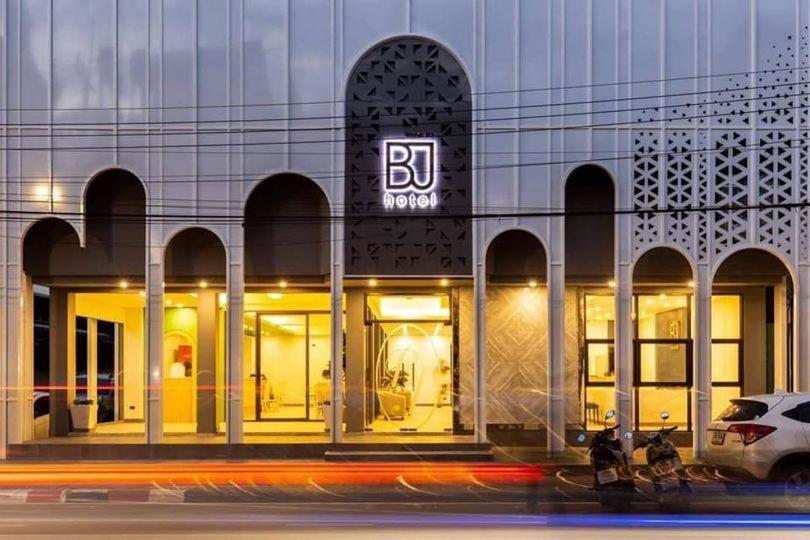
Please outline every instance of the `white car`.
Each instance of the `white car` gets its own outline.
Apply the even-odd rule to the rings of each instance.
[[[783,483],[787,493],[807,495],[810,491],[810,393],[774,393],[754,396],[731,400],[731,404],[708,428],[707,462],[719,467],[746,471],[758,480]]]

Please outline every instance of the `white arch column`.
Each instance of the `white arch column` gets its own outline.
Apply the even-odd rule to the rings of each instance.
[[[146,426],[146,439],[148,444],[157,444],[162,442],[163,434],[162,389],[163,333],[163,314],[164,272],[163,247],[153,247],[155,238],[159,237],[160,229],[154,226],[156,230],[150,230],[149,234],[153,241],[148,250],[148,255],[146,282],[146,315],[147,319],[146,330],[147,351]],[[157,246],[161,246],[162,242],[157,242]]]
[[[331,394],[331,426],[330,435],[332,443],[340,443],[343,439],[343,358],[344,353],[343,326],[343,291],[344,269],[343,265],[344,255],[342,239],[344,234],[344,224],[338,211],[334,211],[331,228],[331,252],[330,285],[331,315],[330,319],[331,327],[330,374]]]
[[[227,306],[227,332],[226,341],[227,345],[226,368],[227,401],[226,406],[226,439],[228,443],[243,443],[243,399],[244,385],[243,378],[244,302],[244,239],[243,228],[240,224],[230,228],[230,243],[232,247],[228,251],[227,280],[226,290]]]
[[[794,296],[797,304],[795,311],[794,331],[795,343],[795,390],[802,392],[810,391],[810,262],[801,262],[798,267],[798,282],[795,286]]]
[[[615,303],[616,307],[614,344],[616,364],[615,369],[615,392],[616,422],[621,424],[623,430],[633,431],[633,363],[634,359],[633,346],[633,328],[632,317],[633,283],[632,267],[629,261],[621,261],[617,264],[616,277],[616,294]],[[632,452],[632,441],[621,438],[625,451]]]
[[[547,256],[551,257],[548,278],[548,333],[549,337],[548,356],[548,415],[547,438],[547,453],[551,455],[559,455],[563,453],[566,445],[565,436],[565,408],[566,404],[565,395],[565,357],[564,353],[565,323],[565,304],[564,300],[565,288],[565,278],[563,262],[553,255],[553,251]]]
[[[694,289],[695,295],[695,320],[693,340],[694,346],[693,364],[694,384],[692,401],[694,414],[693,433],[693,452],[696,457],[703,457],[706,450],[706,429],[711,421],[711,315],[712,277],[709,265],[701,262],[697,267],[697,272]]]
[[[474,357],[473,396],[474,426],[475,442],[484,444],[487,440],[486,389],[486,371],[487,367],[486,348],[486,270],[485,266],[486,256],[479,254],[474,270],[474,328],[475,334]]]

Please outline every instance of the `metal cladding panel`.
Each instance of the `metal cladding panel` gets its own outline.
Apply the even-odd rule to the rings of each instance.
[[[470,214],[472,201],[471,184],[472,155],[470,86],[462,67],[445,49],[429,41],[415,38],[403,38],[385,42],[374,47],[358,62],[350,76],[347,90],[346,117],[347,133],[345,194],[347,219],[346,266],[348,275],[469,275],[471,271],[471,221],[463,217]],[[432,140],[436,142],[435,206],[420,208],[385,208],[386,180],[383,165],[386,140]],[[419,218],[420,213],[441,216]]]

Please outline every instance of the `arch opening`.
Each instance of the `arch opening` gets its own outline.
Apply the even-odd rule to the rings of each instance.
[[[762,249],[748,248],[732,253],[720,263],[713,277],[712,289],[711,362],[712,384],[712,418],[718,417],[734,398],[772,392],[776,389],[793,390],[795,375],[793,338],[794,334],[793,320],[795,287],[790,270],[780,258]]]
[[[602,425],[604,414],[615,407],[615,365],[612,322],[607,326],[605,321],[612,320],[614,308],[612,284],[614,274],[615,228],[615,190],[614,183],[608,172],[599,165],[588,164],[576,167],[565,180],[565,270],[566,290],[565,294],[566,360],[569,375],[566,379],[566,395],[577,396],[578,400],[568,399],[566,405],[568,422],[582,425],[589,429],[597,429]]]
[[[190,227],[179,232],[167,243],[164,254],[163,336],[162,375],[162,407],[164,436],[172,436],[179,442],[197,442],[191,435],[198,434],[221,438],[224,442],[225,422],[226,307],[226,251],[219,237],[210,230],[199,227]]]
[[[487,420],[494,433],[500,433],[505,427],[519,425],[528,430],[544,429],[548,419],[547,401],[544,397],[548,388],[547,368],[548,364],[548,315],[547,254],[541,241],[533,234],[525,230],[513,229],[501,232],[489,244],[486,255],[486,290]]]

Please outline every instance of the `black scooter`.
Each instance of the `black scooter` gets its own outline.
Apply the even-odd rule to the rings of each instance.
[[[676,445],[668,437],[678,426],[666,427],[666,421],[670,415],[664,410],[661,414],[662,426],[657,432],[652,433],[636,444],[634,448],[646,448],[645,453],[657,501],[664,507],[683,507],[686,503],[687,497],[692,491]]]
[[[616,437],[616,433],[620,426],[616,425],[608,427],[606,422],[615,417],[615,411],[611,410],[606,413],[604,428],[593,436],[589,444],[588,451],[593,472],[593,488],[598,494],[599,500],[603,507],[612,510],[622,510],[629,506],[634,498],[636,490],[635,481],[626,456],[622,449],[621,441]],[[585,434],[580,434],[577,438],[578,442],[583,443],[589,439]],[[626,438],[632,438],[632,433],[625,433]]]

